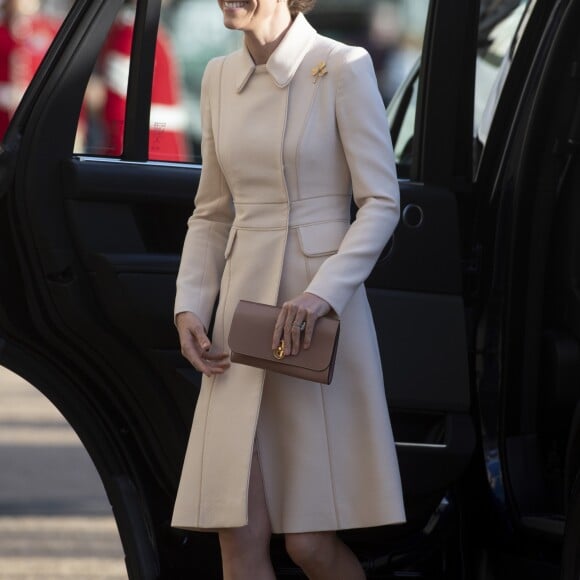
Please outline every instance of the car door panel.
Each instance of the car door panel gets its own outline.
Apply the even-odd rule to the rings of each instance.
[[[373,312],[379,341],[387,391],[391,405],[405,409],[414,408],[429,411],[442,411],[469,412],[469,376],[465,357],[466,349],[463,304],[457,297],[414,293],[410,292],[369,290],[368,294]]]
[[[387,396],[393,425],[404,489],[411,506],[410,511],[432,508],[438,493],[447,488],[465,469],[475,446],[475,432],[470,412],[470,390],[464,305],[461,290],[461,266],[458,224],[455,196],[447,190],[403,181],[401,185],[401,219],[386,257],[380,260],[367,281],[367,293],[373,314],[380,350]]]
[[[199,170],[191,167],[186,169],[182,166],[158,166],[143,164],[123,164],[105,160],[98,161],[77,159],[66,164],[66,200],[67,214],[85,270],[90,274],[96,295],[109,321],[141,347],[155,350],[178,349],[178,342],[173,320],[172,309],[176,277],[187,218],[192,210]]]
[[[467,343],[461,287],[461,263],[457,214],[454,195],[446,190],[401,182],[402,218],[395,233],[393,242],[387,257],[379,261],[366,283],[380,346],[387,392],[391,403],[395,407],[469,412],[469,378],[467,362]],[[409,222],[404,218],[409,208],[420,209],[422,219]]]
[[[458,219],[455,195],[448,190],[405,180],[400,182],[401,198],[401,217],[399,226],[392,240],[392,249],[386,258],[380,259],[367,281],[367,285],[377,289],[384,288],[443,294],[461,295],[461,269],[459,249]]]

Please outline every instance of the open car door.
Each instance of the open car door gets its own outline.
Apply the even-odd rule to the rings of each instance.
[[[74,144],[86,90],[110,31],[124,5],[121,0],[77,0],[20,107],[7,134],[1,160],[0,253],[0,362],[32,382],[55,403],[78,433],[100,473],[118,523],[131,578],[220,578],[219,554],[214,536],[170,529],[170,517],[201,377],[181,357],[172,318],[175,281],[187,219],[191,213],[201,165],[151,160],[150,114],[160,0],[139,0],[135,11],[121,155],[78,154]],[[465,197],[471,169],[472,98],[477,14],[474,3],[431,0],[418,83],[401,103],[400,115],[414,114],[412,137],[397,131],[395,146],[400,148],[402,218],[396,233],[366,284],[380,343],[388,397],[403,480],[408,524],[344,534],[367,566],[372,578],[409,564],[387,556],[417,550],[416,542],[404,543],[413,534],[433,528],[453,498],[449,491],[466,470],[476,443],[471,410],[467,339],[462,292],[462,246],[458,198]],[[273,543],[274,561],[280,577],[294,574],[280,547]]]

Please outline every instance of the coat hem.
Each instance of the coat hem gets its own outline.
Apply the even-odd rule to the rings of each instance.
[[[334,531],[344,531],[349,530],[375,528],[394,525],[401,525],[407,522],[406,517],[397,517],[395,518],[383,520],[379,522],[367,524],[340,526],[341,527],[323,526],[315,526],[293,527],[285,529],[272,528],[272,534],[281,535],[279,534],[308,533]],[[216,533],[224,529],[232,529],[245,526],[200,527],[172,524],[172,528],[196,532],[211,532]]]

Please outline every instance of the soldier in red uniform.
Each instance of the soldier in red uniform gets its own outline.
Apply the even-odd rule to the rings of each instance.
[[[39,0],[6,0],[3,4],[3,17],[0,34],[0,131],[2,136],[6,129],[10,118],[35,73],[59,28],[61,22],[47,15],[40,10],[41,6]]]
[[[30,83],[49,47],[57,33],[61,22],[49,16],[42,11],[38,2],[27,0],[8,0],[19,6],[17,15],[14,20],[13,28],[17,43],[14,58],[14,81],[22,94]]]
[[[157,40],[152,90],[152,97],[150,123],[149,158],[154,160],[177,161],[188,161],[187,137],[185,132],[187,119],[181,106],[179,76],[168,38],[160,26]],[[121,10],[111,30],[103,52],[101,66],[106,89],[106,96],[103,114],[106,135],[103,154],[117,156],[122,153],[127,88],[135,12],[134,4],[130,2]]]
[[[12,17],[10,2],[5,2],[0,5],[1,10],[0,23],[0,139],[4,136],[15,106],[15,98],[13,84],[11,64],[16,41],[12,33],[11,25]]]

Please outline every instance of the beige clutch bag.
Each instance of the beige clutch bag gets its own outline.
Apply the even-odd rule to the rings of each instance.
[[[273,306],[241,300],[234,313],[229,336],[229,346],[231,350],[231,362],[248,365],[318,383],[330,384],[333,374],[340,329],[340,321],[329,317],[322,317],[317,320],[309,350],[301,349],[297,355],[283,356],[283,340],[277,349],[272,350],[272,339],[274,328],[280,309]]]

